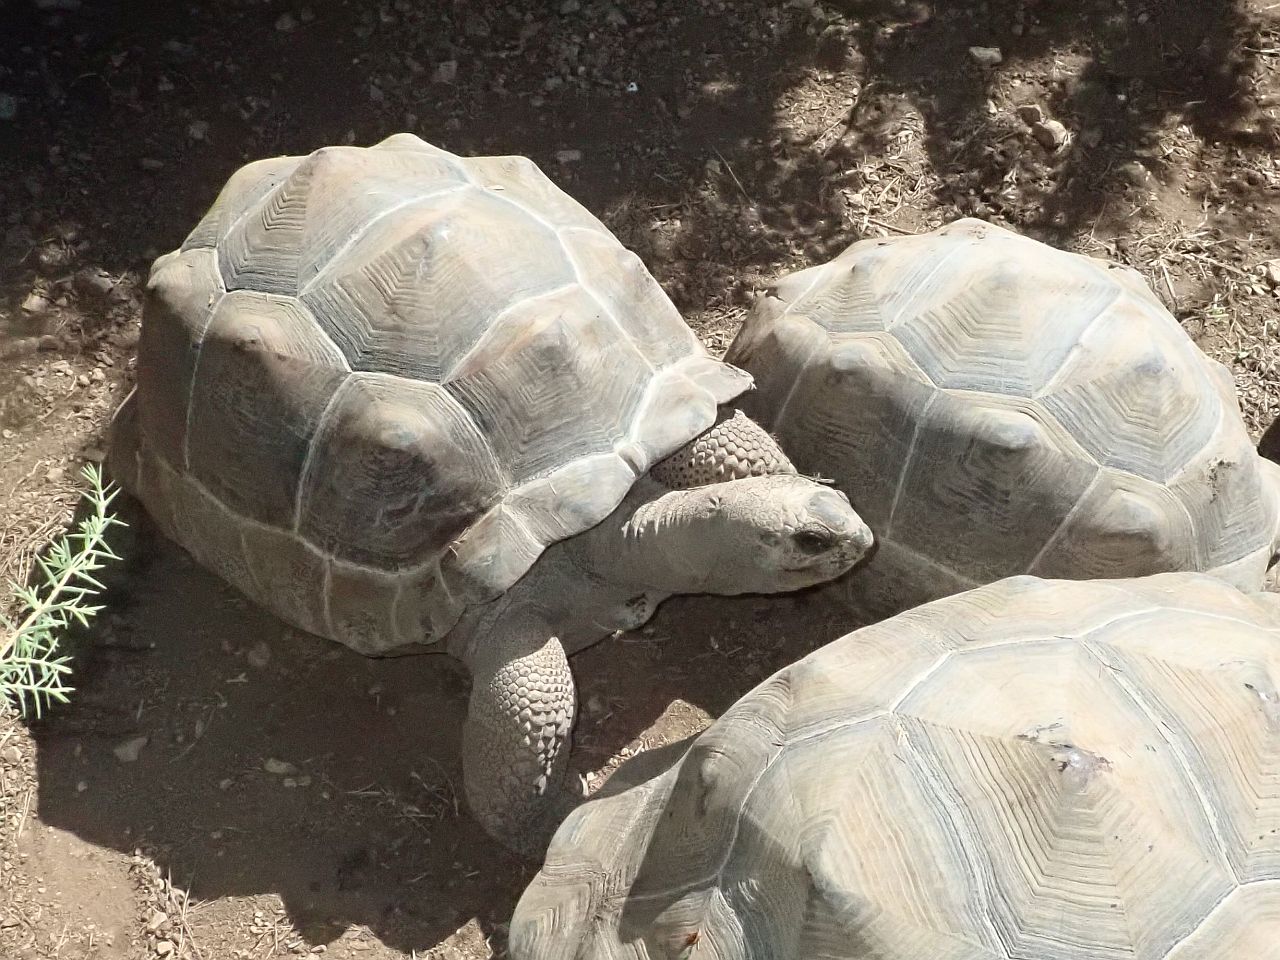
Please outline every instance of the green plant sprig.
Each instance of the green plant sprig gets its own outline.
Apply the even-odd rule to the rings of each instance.
[[[9,582],[13,595],[25,615],[17,623],[0,614],[0,701],[24,715],[32,712],[39,718],[45,706],[54,702],[65,703],[74,689],[66,683],[71,672],[70,657],[60,654],[60,636],[74,622],[85,625],[102,607],[89,605],[88,600],[106,587],[93,575],[109,562],[121,559],[107,545],[105,535],[112,526],[125,526],[124,522],[111,514],[108,508],[119,491],[104,483],[100,467],[90,464],[81,471],[90,488],[82,494],[92,509],[77,525],[75,532],[66,533],[35,561],[39,574],[30,586]]]

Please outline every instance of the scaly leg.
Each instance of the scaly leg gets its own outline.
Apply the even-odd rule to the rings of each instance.
[[[576,802],[564,785],[576,706],[573,678],[564,650],[557,638],[523,629],[513,635],[481,638],[470,655],[473,677],[468,716],[463,734],[463,764],[465,791],[472,814],[490,835],[523,856],[542,858],[552,833]]]

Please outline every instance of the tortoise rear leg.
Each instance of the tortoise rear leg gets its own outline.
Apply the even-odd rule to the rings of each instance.
[[[473,676],[468,715],[463,732],[463,767],[466,796],[473,816],[490,835],[521,855],[538,859],[544,856],[549,837],[575,803],[565,785],[572,729],[576,709],[574,681],[561,641],[543,631],[522,629],[513,634],[480,638],[468,658]]]

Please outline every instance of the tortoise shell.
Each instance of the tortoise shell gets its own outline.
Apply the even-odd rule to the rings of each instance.
[[[1124,577],[1179,570],[1213,571],[1244,588],[1258,589],[1275,552],[1280,511],[1280,470],[1257,456],[1242,420],[1230,372],[1201,352],[1135,272],[1128,268],[1057,249],[985,222],[967,219],[919,236],[857,242],[828,264],[790,274],[761,298],[725,357],[753,374],[757,387],[743,407],[776,435],[800,470],[830,478],[849,494],[878,539],[878,552],[847,585],[851,595],[882,615],[1002,577],[1024,573],[1056,578]]]
[[[206,565],[288,622],[369,653],[444,636],[467,608],[510,589],[548,545],[592,527],[618,506],[640,474],[715,423],[718,406],[750,386],[750,377],[710,357],[644,266],[596,219],[522,157],[461,158],[402,133],[369,148],[327,147],[309,155],[261,160],[238,169],[181,248],[156,260],[150,278],[139,351],[136,401],[122,411],[123,477],[166,531]]]
[[[942,599],[850,634],[784,669],[743,697],[664,769],[643,780],[623,767],[615,776],[639,784],[586,803],[560,827],[542,869],[518,903],[511,927],[512,960],[778,960],[783,957],[834,960],[1135,960],[1277,960],[1280,941],[1280,596],[1242,593],[1219,579],[1195,572],[1120,581],[1046,581],[1024,575]]]

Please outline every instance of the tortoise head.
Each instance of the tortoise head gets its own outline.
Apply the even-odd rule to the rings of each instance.
[[[706,488],[716,504],[709,524],[721,528],[719,562],[709,573],[718,582],[713,592],[779,592],[800,589],[833,579],[848,571],[867,554],[874,540],[871,532],[843,492],[797,475],[773,475],[729,481]]]
[[[638,510],[630,526],[639,538],[661,546],[661,564],[681,581],[674,591],[723,594],[772,593],[801,589],[836,578],[850,569],[869,551],[874,537],[843,493],[802,476],[782,474],[742,478],[667,493]]]

